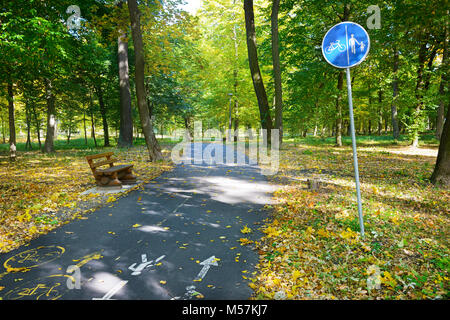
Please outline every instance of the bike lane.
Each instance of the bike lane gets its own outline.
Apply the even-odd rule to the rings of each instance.
[[[113,206],[104,207],[80,220],[73,221],[32,241],[27,245],[0,256],[0,298],[5,299],[87,299],[248,299],[253,292],[246,284],[258,260],[258,254],[248,246],[241,246],[239,238],[258,239],[263,235],[257,229],[268,215],[262,207],[271,201],[271,194],[276,187],[269,184],[256,166],[242,165],[208,165],[203,163],[179,165],[139,189],[116,201]],[[253,231],[247,234],[240,232],[246,226]]]

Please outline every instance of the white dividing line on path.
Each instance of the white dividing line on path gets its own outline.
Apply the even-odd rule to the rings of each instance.
[[[119,282],[112,288],[101,298],[92,298],[92,300],[115,300],[110,298],[118,292],[121,288],[127,284],[128,280],[123,280]]]
[[[186,197],[172,212],[172,213],[176,213],[180,207],[182,207],[187,201],[191,199],[191,197]],[[211,170],[207,170],[205,175],[203,176],[206,177],[211,173]],[[167,220],[166,218],[165,220]]]
[[[190,198],[185,198],[172,212],[172,213],[176,213],[180,207],[184,205],[189,199]]]

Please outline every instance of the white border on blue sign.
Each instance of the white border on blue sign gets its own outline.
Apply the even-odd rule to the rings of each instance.
[[[330,28],[327,32],[323,38],[322,43],[321,49],[322,53],[323,56],[328,63],[337,68],[344,69],[353,67],[357,65],[358,65],[365,60],[367,56],[370,49],[370,38],[368,33],[362,26],[357,23],[350,21],[344,21],[342,22],[337,24]],[[324,43],[323,43],[328,33],[336,26],[345,23],[352,23],[362,28],[362,29],[365,33],[367,35],[368,41],[368,45],[367,50],[362,59],[358,62],[349,66],[344,67],[335,65],[331,62],[329,61],[324,53]],[[346,49],[348,52],[348,46],[346,43]]]

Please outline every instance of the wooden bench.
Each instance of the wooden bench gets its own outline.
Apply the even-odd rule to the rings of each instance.
[[[88,162],[94,176],[96,180],[97,185],[102,186],[122,186],[122,184],[132,184],[136,183],[136,177],[132,173],[133,164],[121,165],[113,165],[118,160],[112,157],[114,153],[112,152],[107,152],[107,153],[85,156]],[[107,159],[105,160],[94,162],[93,159],[99,159],[103,158]],[[107,166],[105,165],[109,165],[109,167],[103,169],[98,167]]]

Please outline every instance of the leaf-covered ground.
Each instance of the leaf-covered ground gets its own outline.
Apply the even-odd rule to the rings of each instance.
[[[273,215],[262,229],[265,235],[259,242],[246,239],[253,230],[247,226],[242,227],[240,245],[255,245],[260,255],[258,272],[252,275],[243,272],[243,277],[255,291],[254,299],[424,299],[435,298],[448,299],[450,261],[448,248],[450,191],[436,188],[428,182],[435,163],[436,149],[410,149],[401,146],[358,144],[358,154],[366,234],[363,240],[359,234],[353,173],[352,152],[350,146],[336,148],[326,141],[304,139],[295,143],[285,143],[280,154],[280,171],[271,180],[284,186],[274,194],[278,203],[271,208]],[[133,163],[141,181],[149,181],[171,167],[170,162],[148,163],[144,147],[137,147],[128,151],[115,149],[58,151],[53,155],[44,155],[39,152],[21,152],[18,161],[10,164],[6,156],[0,157],[0,252],[7,252],[48,231],[65,222],[58,213],[64,210],[76,212],[74,207],[82,201],[105,201],[91,196],[82,197],[80,193],[94,186],[94,179],[84,156],[90,154],[114,150],[121,163]],[[307,178],[320,180],[319,189],[315,191],[308,188]],[[69,218],[80,217],[76,213]]]
[[[41,234],[46,233],[63,223],[79,216],[81,210],[76,210],[80,202],[92,204],[83,211],[92,210],[92,205],[104,203],[106,199],[97,194],[79,195],[84,191],[95,186],[95,181],[90,168],[85,158],[85,155],[114,151],[119,163],[129,163],[134,165],[134,172],[138,177],[138,182],[146,182],[160,175],[163,171],[170,170],[172,166],[168,160],[156,163],[147,162],[148,154],[143,146],[132,148],[128,150],[124,149],[105,148],[100,150],[58,150],[55,154],[49,155],[43,154],[39,151],[21,152],[16,162],[10,162],[6,155],[0,157],[0,253],[12,250]],[[107,197],[106,202],[114,201],[116,197]],[[58,214],[62,211],[69,212],[69,216]]]
[[[398,146],[358,145],[358,152],[364,220],[366,234],[362,240],[359,233],[351,147],[334,148],[331,144],[309,143],[304,139],[301,143],[286,143],[280,153],[280,172],[271,179],[286,186],[276,192],[275,197],[278,201],[273,207],[273,215],[262,229],[265,235],[256,245],[260,255],[258,270],[249,284],[255,291],[254,299],[449,299],[449,225],[450,191],[436,188],[428,182],[434,166],[436,150],[415,150]],[[307,179],[320,179],[319,190],[308,189]]]

